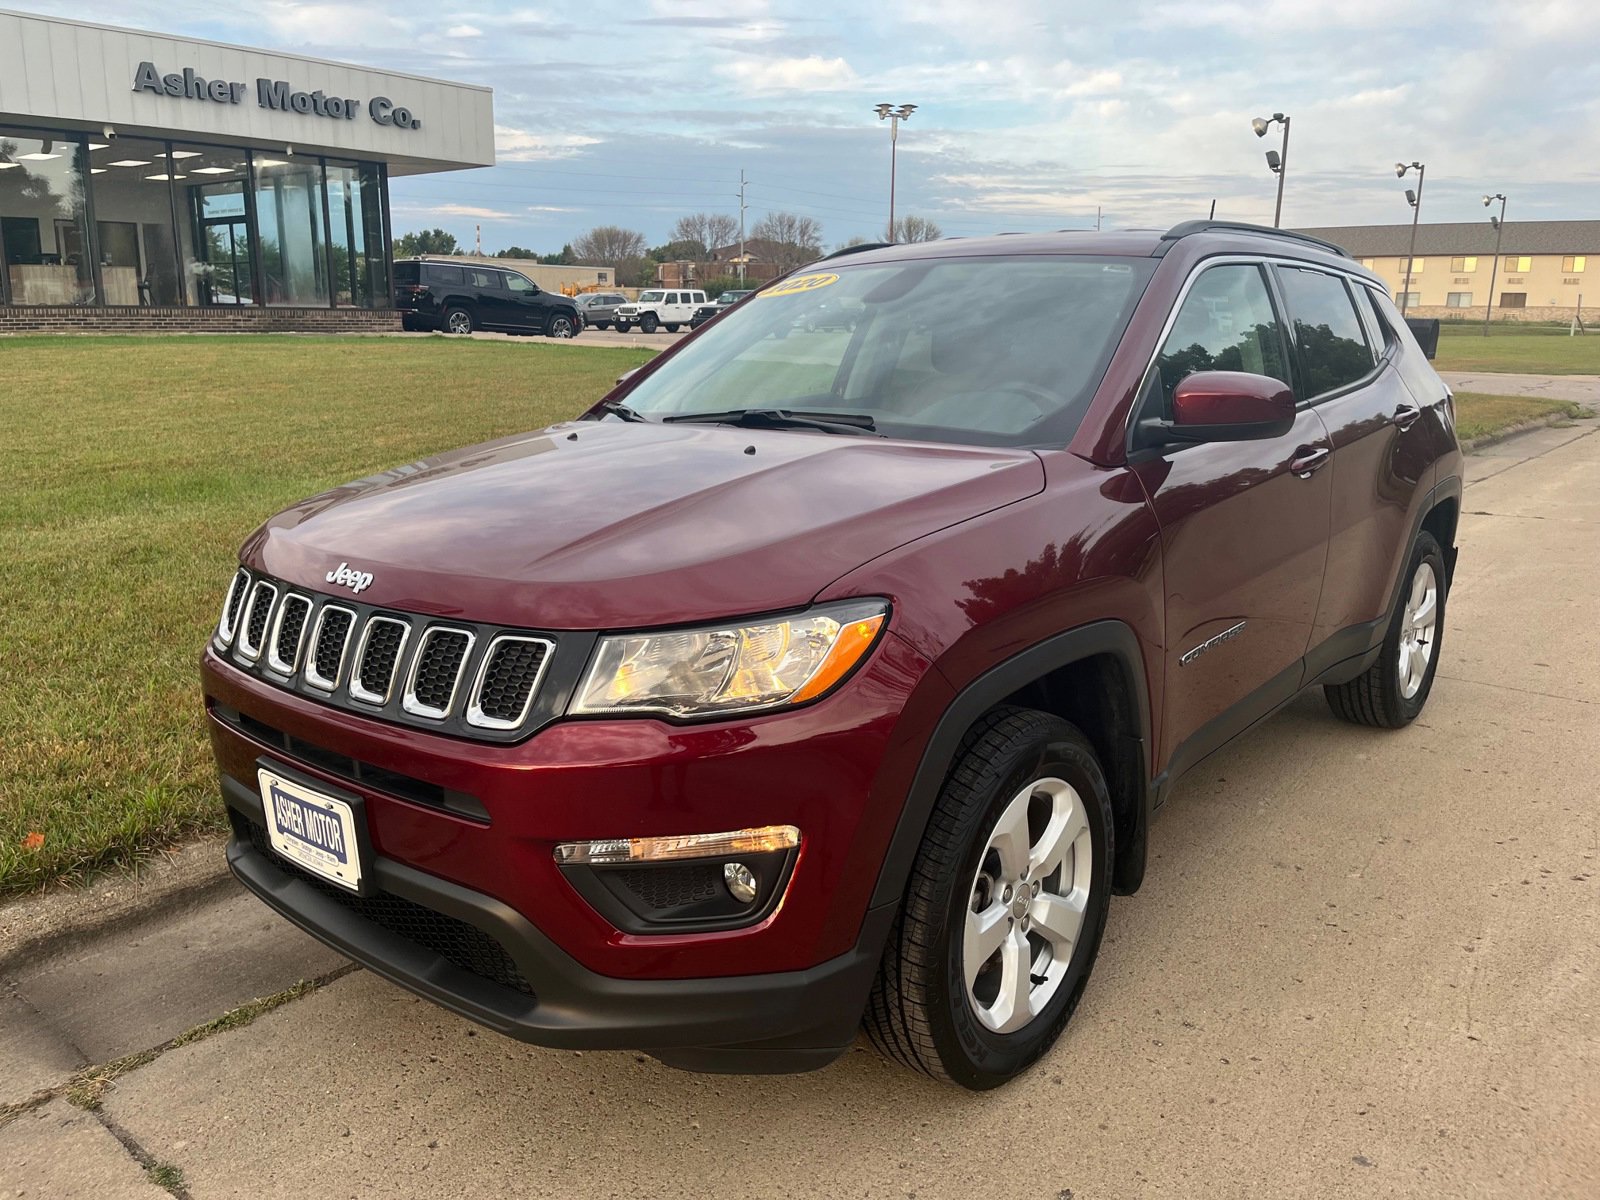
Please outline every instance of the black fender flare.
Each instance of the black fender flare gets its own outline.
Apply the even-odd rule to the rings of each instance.
[[[1151,734],[1150,705],[1140,644],[1130,625],[1108,618],[1055,635],[990,668],[956,692],[928,738],[881,867],[870,906],[900,903],[936,802],[964,734],[984,713],[1017,691],[1056,670],[1099,655],[1109,655],[1120,665],[1132,690],[1139,728],[1122,734],[1128,753],[1137,752],[1136,797],[1126,829],[1119,820],[1114,877],[1115,890],[1124,893],[1135,891],[1143,877],[1153,796],[1147,751]]]

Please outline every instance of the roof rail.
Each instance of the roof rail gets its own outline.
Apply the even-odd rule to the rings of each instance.
[[[874,243],[863,243],[852,246],[843,247],[820,257],[816,262],[824,262],[840,257],[857,253],[892,247],[897,244],[892,242],[878,242]]]
[[[1348,251],[1337,244],[1306,234],[1284,229],[1240,222],[1198,219],[1182,222],[1171,227],[1161,237],[1162,243],[1171,242],[1199,233],[1215,231],[1253,234],[1282,238],[1308,244],[1346,258],[1352,257]]]

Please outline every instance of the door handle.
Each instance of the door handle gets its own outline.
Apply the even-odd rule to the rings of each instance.
[[[1308,478],[1329,461],[1332,452],[1324,447],[1302,449],[1290,462],[1290,472],[1300,478]]]
[[[1417,406],[1409,404],[1403,404],[1394,411],[1392,418],[1393,424],[1403,431],[1407,429],[1421,417],[1421,410]]]

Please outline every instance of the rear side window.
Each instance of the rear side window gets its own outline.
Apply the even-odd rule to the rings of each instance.
[[[421,274],[420,264],[413,262],[397,262],[394,266],[394,276],[396,283],[403,285],[415,285],[419,283]]]
[[[423,270],[423,281],[431,285],[460,286],[464,285],[464,273],[462,267],[436,264],[425,264]]]
[[[1168,412],[1173,392],[1181,378],[1198,371],[1227,370],[1263,375],[1288,383],[1289,377],[1284,360],[1284,336],[1260,267],[1252,264],[1229,264],[1209,268],[1200,275],[1186,295],[1157,361]]]
[[[502,290],[501,283],[503,276],[497,271],[467,268],[466,273],[471,285],[477,288],[492,290]]]
[[[1296,343],[1305,369],[1303,398],[1314,398],[1357,381],[1372,372],[1375,360],[1344,280],[1336,275],[1303,268],[1279,267],[1279,274]]]

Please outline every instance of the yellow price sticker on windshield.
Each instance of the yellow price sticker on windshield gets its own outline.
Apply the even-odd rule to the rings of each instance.
[[[817,290],[829,286],[838,281],[839,275],[831,273],[816,273],[796,277],[783,282],[775,287],[761,292],[760,296],[771,297],[795,294]]]

